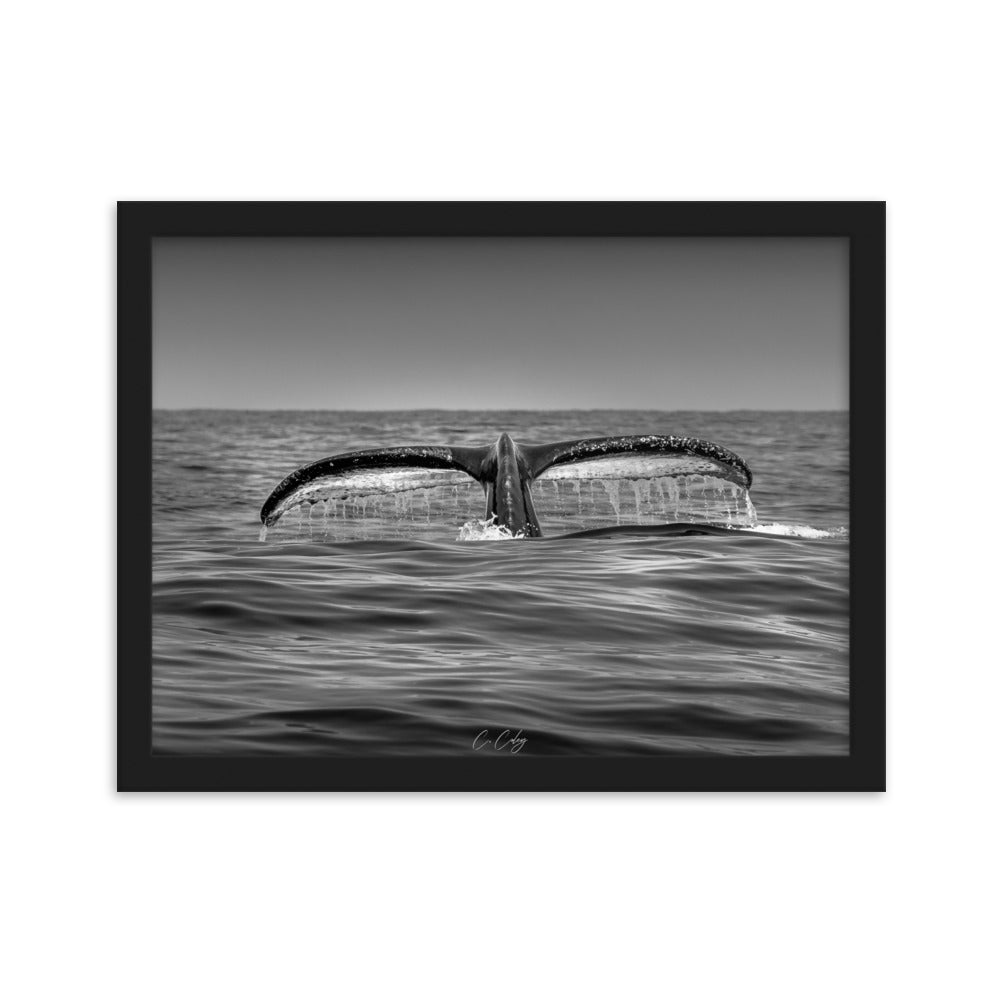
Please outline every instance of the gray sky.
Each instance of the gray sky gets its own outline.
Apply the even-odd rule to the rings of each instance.
[[[660,409],[846,409],[848,404],[848,244],[838,239],[463,238],[191,239],[160,238],[154,242],[153,407],[353,409],[463,408],[478,409],[639,408]]]

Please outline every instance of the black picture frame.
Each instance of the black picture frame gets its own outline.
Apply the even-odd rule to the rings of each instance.
[[[117,764],[119,791],[883,791],[885,778],[885,202],[119,202],[118,207],[118,643]],[[439,758],[381,758],[160,756],[152,754],[152,243],[155,237],[379,236],[498,236],[841,237],[849,239],[850,415],[850,753],[837,757],[699,756],[581,758],[498,756]]]

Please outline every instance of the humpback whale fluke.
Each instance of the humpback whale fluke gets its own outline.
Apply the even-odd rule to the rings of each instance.
[[[262,507],[259,517],[266,527],[275,524],[285,511],[301,502],[311,487],[341,479],[350,479],[383,472],[413,473],[422,470],[453,471],[459,478],[472,477],[483,486],[486,498],[486,514],[514,534],[532,538],[542,535],[531,496],[531,483],[547,473],[556,477],[564,465],[604,463],[618,459],[672,457],[683,459],[682,474],[710,475],[747,489],[752,485],[752,474],[742,457],[716,444],[698,438],[650,435],[591,438],[544,445],[518,445],[504,432],[495,443],[484,447],[461,447],[421,446],[382,448],[334,455],[302,467],[291,473],[275,488]]]

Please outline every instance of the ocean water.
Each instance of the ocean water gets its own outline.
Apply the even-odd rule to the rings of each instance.
[[[848,414],[787,412],[518,411],[308,412],[155,411],[153,425],[153,753],[205,755],[634,755],[834,755],[848,753]],[[258,510],[277,483],[295,468],[328,455],[364,448],[414,444],[486,445],[504,431],[525,444],[618,434],[672,434],[706,438],[742,455],[752,470],[756,525],[750,530],[677,537],[657,531],[655,506],[639,504],[639,489],[550,484],[538,512],[545,538],[505,539],[480,523],[485,505],[479,486],[416,493],[417,501],[374,509],[324,503],[291,512],[263,533]],[[722,493],[710,519],[749,525],[741,498]],[[566,537],[567,531],[640,520],[635,532]]]

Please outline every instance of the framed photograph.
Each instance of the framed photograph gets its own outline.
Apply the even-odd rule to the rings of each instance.
[[[883,790],[885,786],[885,203],[122,203],[118,207],[118,786],[120,790],[390,790],[394,791]]]

